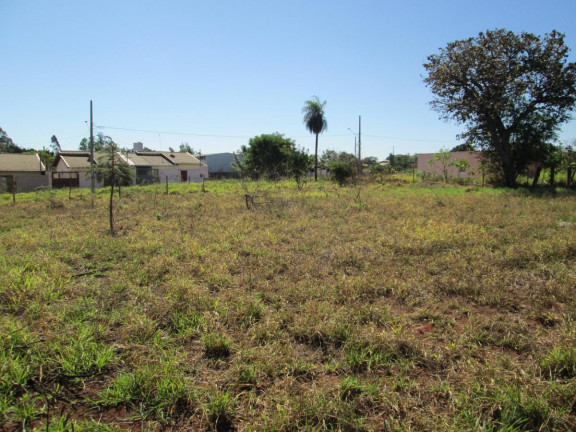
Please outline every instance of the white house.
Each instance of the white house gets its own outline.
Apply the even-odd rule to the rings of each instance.
[[[200,182],[208,177],[208,167],[190,153],[176,152],[136,151],[137,152],[118,153],[119,157],[135,169],[135,184],[162,182]],[[60,151],[54,163],[54,169],[52,173],[52,184],[54,188],[71,187],[87,188],[91,187],[91,176],[89,171],[91,164],[89,151]],[[102,153],[94,153],[94,162],[97,166],[100,159],[106,155]],[[97,182],[95,187],[103,187],[102,182]]]
[[[52,179],[52,186],[55,188],[63,188],[72,187],[87,188],[91,187],[91,176],[89,171],[91,164],[89,151],[60,151],[53,164]],[[102,153],[94,153],[94,159],[96,165],[99,158],[105,155]],[[97,182],[95,187],[102,187],[102,183]]]
[[[137,151],[135,152],[129,152],[121,155],[129,165],[134,166],[136,173],[136,184],[160,182],[200,182],[208,178],[208,167],[191,154],[187,152],[167,152],[145,151]]]

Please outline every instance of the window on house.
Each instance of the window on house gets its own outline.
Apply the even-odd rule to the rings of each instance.
[[[1,176],[0,179],[0,192],[12,192],[13,182],[13,176]]]

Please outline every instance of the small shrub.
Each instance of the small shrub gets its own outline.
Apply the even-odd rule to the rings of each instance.
[[[337,162],[333,162],[329,165],[329,169],[332,175],[332,178],[337,182],[339,186],[343,186],[348,179],[352,176],[353,172],[351,167],[348,163],[340,161],[335,161]]]
[[[254,324],[260,320],[263,314],[264,309],[260,302],[250,302],[245,304],[241,307],[242,319],[242,326],[248,327]]]
[[[201,329],[206,325],[206,321],[202,314],[198,312],[191,313],[175,312],[172,318],[172,326],[180,337],[185,338],[197,337],[200,333]]]
[[[290,419],[291,427],[282,430],[300,430],[323,431],[363,431],[367,430],[363,423],[363,417],[354,409],[354,405],[336,398],[329,394],[319,394],[315,395],[308,395],[299,399],[293,410],[292,419]]]
[[[249,365],[244,365],[239,368],[238,373],[238,381],[241,385],[254,386],[257,382],[258,374],[258,370],[255,365],[247,364]]]
[[[144,365],[139,367],[133,372],[124,372],[120,374],[112,381],[111,385],[100,394],[99,405],[112,406],[125,403],[136,406],[140,405],[147,410],[155,411],[159,416],[168,417],[184,407],[190,405],[193,400],[193,395],[186,386],[181,373],[167,358],[164,365]]]
[[[207,401],[204,405],[204,410],[209,420],[217,431],[224,431],[231,430],[232,426],[232,422],[235,414],[235,407],[236,399],[231,396],[228,390],[224,392],[217,391],[209,395]]]
[[[212,333],[209,333],[204,336],[202,340],[203,347],[204,349],[204,353],[207,358],[218,359],[225,358],[230,355],[230,341],[224,336]]]
[[[364,389],[355,376],[351,376],[344,379],[344,380],[340,385],[340,396],[341,400],[346,401],[350,401],[356,398],[364,392]]]
[[[500,396],[499,407],[494,414],[495,419],[502,429],[498,430],[523,430],[527,431],[534,430],[542,430],[545,426],[554,430],[554,427],[549,423],[553,422],[552,413],[550,407],[545,399],[541,396],[532,397],[521,393],[519,389],[509,390]]]
[[[559,378],[572,378],[576,376],[576,349],[573,347],[555,347],[545,355],[540,361],[540,366],[544,374],[552,379]]]
[[[344,349],[344,354],[346,361],[352,370],[356,372],[369,371],[377,369],[380,366],[391,361],[394,357],[392,353],[384,351],[384,350],[378,347],[371,347],[360,344],[350,344]]]
[[[95,341],[93,335],[94,329],[90,326],[82,328],[79,335],[68,340],[66,345],[59,350],[60,354],[60,367],[63,374],[72,376],[100,372],[108,366],[114,357],[114,353],[113,348]]]

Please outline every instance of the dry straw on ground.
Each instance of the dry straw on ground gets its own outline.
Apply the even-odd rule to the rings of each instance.
[[[7,430],[98,430],[228,430],[251,431],[339,430],[442,431],[465,430],[573,430],[576,420],[576,307],[576,198],[569,193],[544,196],[488,189],[428,188],[379,183],[341,189],[325,182],[299,189],[292,183],[269,184],[259,195],[261,205],[247,210],[242,187],[235,182],[209,183],[204,194],[197,185],[181,185],[166,195],[153,187],[125,189],[117,207],[118,236],[107,235],[105,194],[97,196],[95,210],[82,192],[0,207],[0,335],[0,428]]]

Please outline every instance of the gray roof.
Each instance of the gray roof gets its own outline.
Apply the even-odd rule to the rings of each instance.
[[[45,168],[40,159],[37,153],[32,154],[10,153],[0,153],[0,171],[5,172],[38,172],[45,171]]]
[[[85,168],[86,169],[90,168],[90,151],[63,151],[59,153],[59,156],[69,168],[81,169]],[[100,157],[105,156],[105,154],[96,152],[94,154],[94,159],[96,163]]]
[[[153,167],[174,166],[193,165],[198,166],[202,164],[198,159],[189,153],[179,152],[169,153],[171,152],[147,152],[130,152],[125,155],[128,160],[135,166],[148,166]]]

